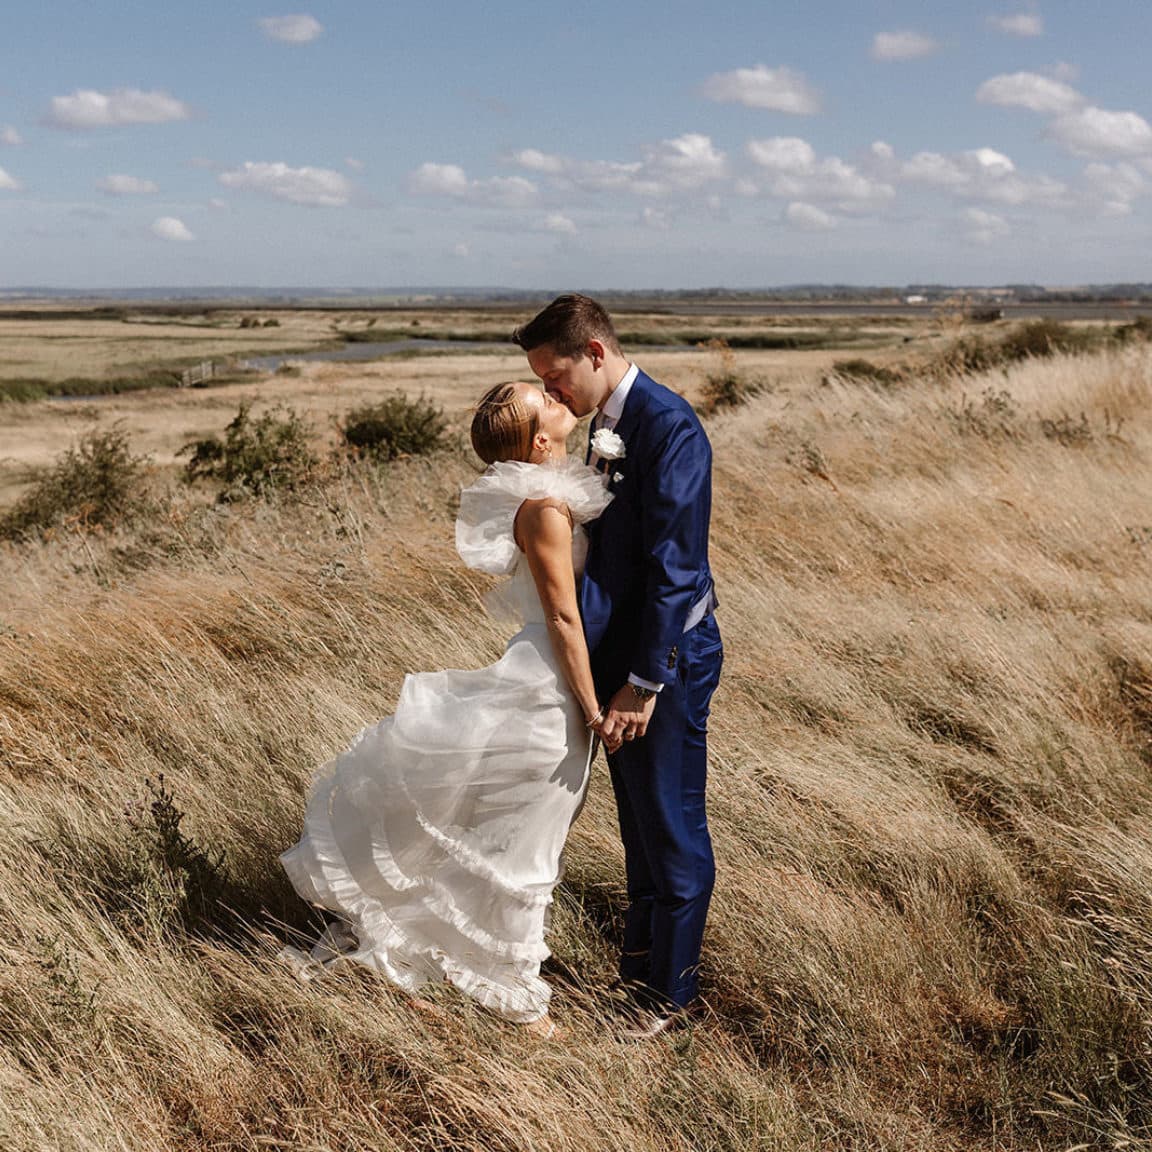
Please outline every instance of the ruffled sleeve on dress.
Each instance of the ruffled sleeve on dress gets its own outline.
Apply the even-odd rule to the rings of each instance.
[[[459,514],[456,523],[456,548],[466,566],[493,574],[508,574],[515,569],[520,553],[514,539],[513,528],[516,513],[524,500],[550,498],[561,501],[568,507],[575,523],[584,523],[598,517],[613,497],[604,487],[604,476],[577,460],[566,460],[554,465],[510,461],[493,464],[474,482],[462,490]]]

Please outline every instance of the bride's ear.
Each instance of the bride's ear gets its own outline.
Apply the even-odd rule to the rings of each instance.
[[[542,458],[548,458],[551,454],[551,439],[547,433],[542,431],[538,431],[533,438],[531,446],[531,455],[539,454]]]

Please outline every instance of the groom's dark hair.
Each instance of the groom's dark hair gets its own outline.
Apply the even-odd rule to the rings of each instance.
[[[526,324],[516,329],[512,335],[513,342],[527,352],[548,344],[559,357],[583,358],[589,340],[598,339],[613,352],[620,353],[620,345],[610,316],[603,306],[590,297],[578,294],[566,294],[558,297]]]

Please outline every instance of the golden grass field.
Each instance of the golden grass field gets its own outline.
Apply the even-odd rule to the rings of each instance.
[[[716,460],[713,550],[727,667],[713,710],[710,804],[719,875],[706,941],[702,1020],[665,1041],[639,1048],[616,1041],[607,994],[624,892],[608,776],[599,762],[557,895],[547,970],[566,1042],[540,1044],[444,991],[441,1017],[416,1014],[378,978],[346,971],[300,986],[273,960],[280,943],[316,931],[275,859],[296,837],[311,771],[392,705],[405,670],[489,663],[505,637],[480,606],[487,581],[461,568],[451,544],[455,497],[477,468],[464,448],[388,466],[339,465],[298,497],[220,506],[176,482],[172,453],[186,437],[222,429],[243,394],[308,411],[324,437],[328,415],[398,387],[436,397],[457,419],[486,384],[525,372],[517,356],[481,353],[332,367],[217,389],[0,406],[0,456],[41,464],[83,429],[122,420],[137,450],[154,454],[157,497],[147,518],[117,531],[0,547],[0,1037],[0,1147],[25,1150],[396,1149],[909,1150],[914,1152],[1147,1147],[1152,1128],[1152,355],[1144,344],[1093,355],[1030,361],[993,374],[883,389],[823,376],[835,352],[738,353],[737,367],[770,381],[748,404],[708,418]],[[657,377],[695,396],[712,362],[704,351],[636,356]]]

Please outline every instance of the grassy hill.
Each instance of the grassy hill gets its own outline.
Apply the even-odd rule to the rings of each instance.
[[[193,496],[164,494],[136,525],[100,535],[70,533],[0,551],[0,1115],[0,1144],[11,1149],[566,1149],[972,1150],[1139,1146],[1152,1135],[1152,356],[1141,344],[1107,353],[1029,361],[984,376],[879,385],[838,377],[786,381],[708,422],[716,453],[714,553],[728,663],[713,709],[710,803],[719,874],[705,951],[704,1016],[696,1026],[647,1048],[618,1043],[607,998],[622,902],[622,864],[606,772],[599,762],[557,897],[547,971],[568,1041],[542,1045],[442,991],[443,1016],[418,1015],[377,978],[348,971],[300,986],[273,960],[280,943],[316,931],[275,860],[296,837],[311,770],[392,705],[405,670],[486,664],[500,654],[506,630],[483,616],[484,579],[462,569],[451,547],[455,492],[475,471],[463,450],[374,470],[345,467],[289,500],[213,506]]]

